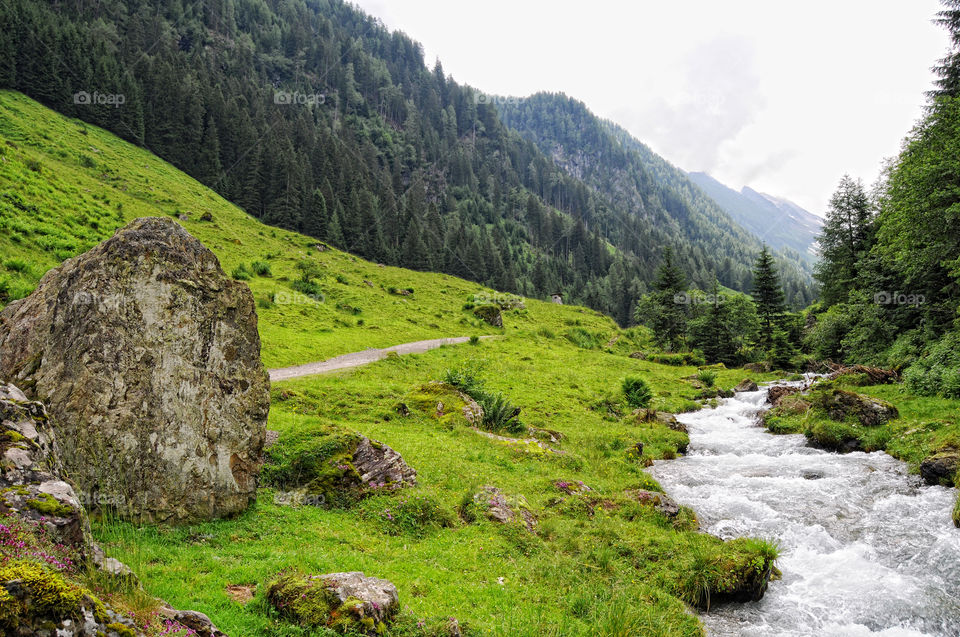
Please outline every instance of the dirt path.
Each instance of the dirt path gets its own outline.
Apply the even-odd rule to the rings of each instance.
[[[311,375],[321,374],[342,369],[362,366],[385,358],[392,351],[399,355],[421,353],[446,345],[462,344],[469,341],[469,337],[452,337],[446,338],[425,340],[397,345],[381,349],[372,348],[363,351],[346,354],[326,360],[295,366],[269,370],[270,381],[275,381],[291,379]],[[480,336],[481,339],[493,338],[493,336]]]

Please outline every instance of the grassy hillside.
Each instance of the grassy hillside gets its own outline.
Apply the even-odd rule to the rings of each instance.
[[[699,532],[692,510],[669,518],[629,494],[634,489],[661,489],[643,470],[653,459],[673,457],[685,448],[687,435],[633,414],[620,388],[627,375],[644,377],[652,389],[651,407],[666,411],[690,410],[703,395],[694,367],[661,365],[629,356],[636,351],[652,352],[645,329],[620,330],[609,318],[587,309],[526,300],[526,308],[504,311],[504,329],[490,328],[473,316],[467,296],[493,292],[452,277],[378,266],[334,250],[319,251],[307,237],[266,227],[162,161],[98,129],[59,116],[20,95],[4,91],[0,95],[0,279],[8,299],[26,295],[46,269],[94,245],[130,219],[146,215],[187,215],[180,223],[217,253],[226,271],[245,277],[258,300],[264,362],[269,366],[302,363],[360,349],[432,337],[492,333],[500,338],[403,357],[391,357],[364,368],[274,384],[269,428],[279,432],[279,441],[268,450],[259,503],[236,519],[183,527],[140,527],[104,517],[94,523],[94,533],[107,551],[134,567],[149,594],[163,597],[176,607],[201,610],[232,636],[325,634],[301,630],[272,612],[264,600],[264,584],[280,569],[296,565],[310,572],[360,570],[396,583],[404,610],[392,634],[425,635],[417,621],[453,615],[479,635],[700,635],[702,628],[687,604],[704,602],[767,568],[776,550],[762,541],[724,542]],[[419,486],[398,493],[374,495],[347,508],[284,505],[284,472],[301,460],[321,453],[331,437],[352,430],[392,446],[419,472]],[[553,431],[556,441],[537,443],[493,439],[470,428],[461,417],[438,417],[436,402],[423,385],[446,377],[448,370],[466,371],[519,407],[523,426]],[[535,532],[470,515],[469,497],[482,485],[495,485],[539,517]],[[743,371],[717,369],[716,385],[727,389],[743,378]],[[251,602],[236,601],[230,591],[250,588],[256,593]],[[324,300],[307,298],[311,284]]]
[[[66,258],[84,252],[134,218],[146,216],[185,216],[180,224],[215,252],[228,274],[242,265],[252,274],[248,282],[258,300],[264,363],[269,367],[292,365],[364,349],[429,338],[498,332],[462,309],[470,294],[493,292],[463,279],[373,264],[336,250],[318,251],[316,239],[266,226],[162,160],[98,128],[62,116],[18,93],[0,90],[0,303],[27,295],[44,272]],[[589,309],[554,306],[533,300],[508,322],[507,332],[538,326],[561,331],[564,321],[578,320],[590,329],[612,329],[612,322]],[[322,302],[316,301],[291,286],[311,263]],[[270,276],[253,275],[253,262],[269,264]],[[200,220],[208,213],[212,221]]]

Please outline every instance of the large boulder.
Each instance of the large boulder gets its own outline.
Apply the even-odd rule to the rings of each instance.
[[[503,321],[500,307],[496,305],[491,304],[489,305],[482,305],[475,308],[473,314],[488,324],[494,327],[501,328],[503,327]]]
[[[759,390],[757,383],[747,377],[746,379],[744,379],[734,388],[734,392],[753,392]]]
[[[254,500],[269,403],[268,377],[262,365],[254,301],[248,286],[226,278],[215,255],[172,220],[146,217],[133,222],[104,243],[48,272],[30,296],[10,304],[0,314],[0,377],[16,381],[31,398],[44,401],[54,422],[64,467],[82,492],[104,494],[113,502],[124,502],[119,513],[143,521],[190,521],[236,514]]]
[[[399,599],[396,587],[387,580],[366,576],[361,572],[332,573],[321,575],[307,575],[297,571],[286,571],[279,574],[268,586],[266,596],[270,603],[284,616],[305,627],[319,627],[323,626],[352,634],[361,633],[371,635],[382,634],[385,625],[398,610]]]

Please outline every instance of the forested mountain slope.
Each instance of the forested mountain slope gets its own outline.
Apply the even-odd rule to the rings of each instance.
[[[674,243],[693,282],[706,286],[712,271],[733,273],[723,281],[740,290],[758,246],[723,214],[702,213],[686,194],[639,174],[632,193],[611,192],[576,177],[567,161],[559,164],[503,124],[494,106],[473,89],[454,82],[439,65],[426,67],[421,46],[340,0],[173,2],[157,6],[144,0],[109,0],[97,3],[14,0],[0,6],[0,86],[15,88],[61,112],[97,124],[151,150],[263,221],[314,236],[374,261],[454,274],[534,297],[557,291],[628,322],[633,301],[653,277],[665,245]],[[787,284],[793,299],[806,297]]]
[[[721,284],[739,290],[749,290],[752,283],[751,260],[759,252],[762,239],[748,226],[742,225],[691,181],[686,174],[656,154],[621,127],[597,117],[581,102],[561,94],[540,93],[518,100],[496,100],[504,123],[519,131],[568,172],[581,179],[597,192],[606,194],[613,206],[646,221],[654,228],[672,229],[689,240],[678,250],[678,262],[696,285],[705,288],[711,284],[715,272]],[[811,265],[791,251],[780,251],[779,258],[788,302],[795,307],[803,307],[814,299],[811,277]],[[702,246],[718,259],[703,257]],[[783,248],[770,241],[774,248]]]

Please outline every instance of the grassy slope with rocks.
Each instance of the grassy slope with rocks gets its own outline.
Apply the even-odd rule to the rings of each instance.
[[[502,331],[485,325],[463,306],[471,294],[493,292],[451,277],[376,266],[335,250],[319,252],[307,237],[266,227],[162,161],[91,126],[61,117],[18,94],[0,91],[0,242],[4,287],[9,298],[25,295],[47,269],[97,243],[133,217],[187,214],[184,226],[217,254],[227,272],[269,263],[270,277],[252,274],[248,282],[258,300],[264,362],[270,367],[301,363],[371,347],[440,336],[493,333],[503,338],[380,361],[363,368],[274,384],[270,428],[280,432],[278,444],[268,451],[268,467],[277,468],[339,426],[390,444],[419,472],[419,486],[399,493],[376,495],[346,509],[281,506],[271,485],[264,486],[257,504],[238,518],[182,527],[140,527],[107,518],[94,523],[94,532],[109,552],[135,568],[147,590],[179,607],[205,611],[228,635],[308,634],[267,609],[263,587],[279,569],[295,565],[309,572],[356,570],[392,580],[399,588],[403,612],[394,634],[425,634],[415,623],[420,618],[455,616],[481,634],[542,635],[614,634],[699,635],[702,629],[684,602],[704,604],[767,570],[776,551],[763,541],[724,542],[696,532],[692,511],[669,518],[629,497],[628,489],[660,489],[642,469],[651,459],[675,456],[686,437],[660,423],[640,422],[621,395],[625,376],[644,377],[653,391],[651,407],[669,412],[696,408],[695,367],[662,365],[628,356],[650,348],[649,335],[642,329],[622,330],[606,317],[586,309],[527,300],[525,309],[505,310]],[[560,454],[532,444],[512,444],[482,436],[455,419],[441,422],[430,408],[399,416],[396,406],[451,369],[472,369],[490,391],[500,392],[520,408],[524,425],[562,432],[564,441],[548,444]],[[525,501],[540,520],[533,534],[517,525],[498,526],[462,506],[476,488],[489,484]],[[295,296],[294,283],[306,270],[326,300],[320,304]],[[718,369],[715,386],[729,389],[743,378],[743,371]],[[256,587],[255,598],[245,605],[231,598],[228,587]],[[562,485],[581,481],[593,490],[571,495]]]

